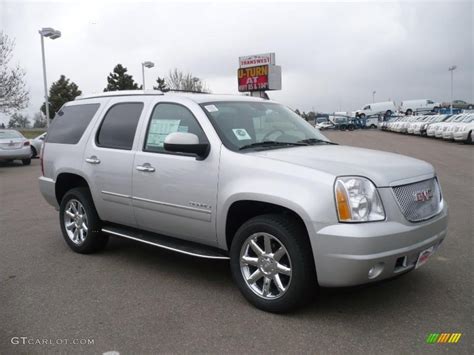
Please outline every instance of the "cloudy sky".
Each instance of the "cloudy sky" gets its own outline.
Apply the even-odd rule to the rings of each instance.
[[[141,83],[141,62],[147,60],[155,62],[157,67],[147,70],[147,83],[151,83],[158,76],[166,76],[169,70],[175,67],[204,79],[214,93],[237,93],[238,56],[275,51],[277,64],[282,66],[283,89],[270,93],[270,97],[295,108],[325,112],[354,110],[372,101],[372,91],[376,91],[375,101],[426,98],[447,102],[450,97],[450,77],[447,68],[454,63],[458,66],[454,77],[455,98],[473,101],[474,56],[473,51],[473,1],[350,2],[282,2],[268,1],[220,2],[161,1],[149,2],[67,1],[53,2],[0,0],[0,29],[16,40],[15,61],[27,71],[27,83],[31,94],[29,114],[37,112],[42,101],[42,73],[39,28],[53,27],[62,31],[61,39],[45,41],[48,79],[50,84],[64,74],[78,84],[84,93],[101,92],[106,85],[106,77],[117,63],[122,63],[137,80]]]

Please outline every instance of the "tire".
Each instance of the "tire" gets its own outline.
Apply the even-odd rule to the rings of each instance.
[[[33,158],[37,157],[37,153],[36,149],[32,146],[31,147],[31,158]]]
[[[69,190],[64,196],[60,205],[59,215],[61,231],[66,242],[71,249],[77,253],[86,254],[92,253],[105,249],[109,237],[101,233],[101,222],[96,211],[90,192],[87,188],[81,187]],[[72,224],[71,229],[67,229],[66,224]],[[76,214],[76,217],[70,216],[67,212]],[[85,223],[87,230],[83,228]],[[82,213],[83,217],[79,217]]]
[[[473,144],[472,137],[472,130],[471,133],[470,131],[466,141],[466,144]]]
[[[413,113],[412,109],[407,109],[405,113],[407,115],[412,115]]]
[[[359,118],[364,118],[367,116],[363,113],[362,112],[359,116]]]
[[[347,126],[346,128],[346,124],[345,126],[344,124],[340,126],[340,130],[342,131],[346,130]]]
[[[369,128],[373,129],[377,128],[377,126],[373,124],[372,125],[371,124]],[[382,127],[382,129],[383,129],[383,128]]]
[[[255,217],[247,221],[238,229],[232,242],[230,253],[230,262],[233,279],[246,299],[256,307],[262,310],[275,313],[281,313],[290,311],[302,306],[311,299],[317,286],[317,280],[311,248],[305,228],[293,218],[280,214],[268,214]],[[262,252],[258,258],[254,248],[249,245],[253,237]],[[243,255],[251,258],[253,264],[240,262]],[[283,255],[276,259],[272,257],[278,250],[282,250]],[[250,283],[246,280],[252,275],[258,275],[254,282]],[[276,268],[282,268],[286,272],[290,272],[290,276],[281,273]],[[266,240],[270,241],[270,253],[265,245]],[[267,296],[264,294],[265,285],[269,284]],[[277,288],[278,280],[283,288]]]
[[[353,125],[348,125],[348,129],[349,131],[353,131],[355,128],[355,126]]]
[[[466,108],[470,110],[474,108],[473,105],[470,105]]]
[[[385,114],[385,116],[391,117],[392,113],[392,111],[391,110],[387,110]]]
[[[24,165],[30,165],[31,163],[31,158],[27,158],[29,159],[22,159],[23,166]]]

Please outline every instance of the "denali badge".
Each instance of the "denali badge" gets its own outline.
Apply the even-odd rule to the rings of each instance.
[[[430,200],[433,196],[432,190],[431,189],[427,189],[427,190],[418,191],[413,193],[414,197],[415,197],[415,201],[420,202],[425,202]]]

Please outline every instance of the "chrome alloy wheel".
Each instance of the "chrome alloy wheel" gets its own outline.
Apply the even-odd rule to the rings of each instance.
[[[288,252],[281,242],[271,234],[261,232],[253,234],[243,243],[240,254],[240,267],[244,280],[249,288],[257,295],[265,299],[275,299],[281,297],[288,290],[291,280],[292,275],[291,260]]]
[[[72,242],[78,245],[82,244],[86,238],[88,233],[88,228],[87,215],[84,207],[81,202],[75,199],[71,199],[67,204],[65,210],[63,220],[64,218],[64,225],[68,236]]]

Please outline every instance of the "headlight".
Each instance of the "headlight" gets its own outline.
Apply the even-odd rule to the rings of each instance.
[[[370,180],[362,177],[338,177],[335,183],[335,197],[338,216],[340,222],[357,222],[380,221],[385,219],[385,214],[381,200],[376,188]]]

